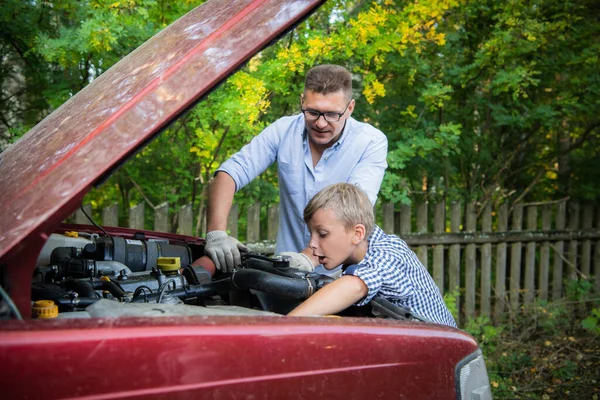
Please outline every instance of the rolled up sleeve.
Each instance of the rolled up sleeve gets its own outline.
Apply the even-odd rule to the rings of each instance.
[[[373,135],[373,140],[369,145],[360,161],[353,170],[350,175],[348,182],[356,185],[366,192],[372,204],[375,204],[387,165],[386,157],[387,159],[388,144],[386,136],[382,133],[377,131],[378,133]]]
[[[277,129],[277,125],[273,124],[263,130],[259,135],[255,137],[237,153],[224,162],[215,172],[223,171],[229,174],[236,184],[236,191],[242,188],[263,172],[275,161],[280,141],[279,135]]]

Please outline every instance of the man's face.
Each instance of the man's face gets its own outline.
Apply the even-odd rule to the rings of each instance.
[[[331,146],[338,140],[343,129],[346,121],[352,113],[355,103],[353,99],[348,101],[343,91],[339,91],[334,93],[322,94],[308,90],[301,96],[302,105],[302,109],[324,113],[330,112],[333,113],[343,113],[338,122],[328,122],[322,114],[315,120],[311,120],[305,116],[305,120],[310,142],[318,147],[327,148]]]
[[[311,236],[309,244],[314,256],[318,257],[319,263],[329,270],[345,263],[354,263],[359,262],[362,257],[356,260],[357,244],[362,240],[353,229],[347,229],[343,222],[338,218],[334,210],[330,209],[319,209],[313,214],[312,218],[307,224]]]

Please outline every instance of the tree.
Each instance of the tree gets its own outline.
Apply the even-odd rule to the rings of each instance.
[[[464,3],[446,13],[436,29],[445,36],[446,45],[410,53],[412,67],[408,72],[408,85],[393,65],[389,75],[398,94],[386,89],[386,96],[378,103],[382,108],[396,113],[396,117],[379,115],[380,121],[398,125],[398,114],[413,120],[414,128],[400,128],[399,136],[410,140],[402,140],[390,154],[392,177],[406,171],[414,191],[432,178],[442,177],[444,195],[484,201],[517,193],[521,198],[538,199],[559,196],[569,196],[589,200],[598,198],[598,188],[584,183],[597,181],[598,163],[591,154],[598,146],[598,108],[599,72],[596,66],[598,51],[598,5],[594,2],[561,2],[549,1],[489,1]],[[424,138],[444,142],[444,147],[435,152]],[[389,100],[396,106],[386,107]],[[393,127],[389,125],[386,131],[393,132]]]
[[[408,202],[414,193],[485,202],[504,198],[538,200],[567,196],[583,200],[598,200],[598,157],[600,73],[597,69],[599,49],[599,5],[593,1],[524,0],[467,2],[455,0],[338,0],[330,1],[297,28],[263,52],[166,131],[88,198],[99,206],[120,199],[121,203],[145,201],[152,206],[167,200],[174,209],[191,202],[202,216],[206,184],[218,165],[278,117],[298,112],[305,71],[317,63],[338,63],[352,70],[357,104],[353,117],[379,127],[389,138],[389,167],[379,196],[385,200]],[[199,2],[146,0],[118,2],[93,1],[89,2],[60,1],[51,3],[13,2],[2,13],[4,20],[23,14],[19,24],[32,29],[10,30],[2,37],[2,68],[27,77],[28,114],[8,105],[4,110],[25,128],[64,101],[154,33]],[[235,197],[241,205],[258,200],[277,201],[277,171],[270,169]],[[2,98],[6,105],[11,97],[4,77]],[[19,123],[4,124],[14,132]]]
[[[7,0],[3,5],[0,16],[3,28],[0,38],[0,86],[2,93],[0,100],[0,133],[4,140],[2,149],[14,141],[47,115],[119,60],[165,26],[203,1],[130,0],[118,2],[101,0],[85,1],[64,0],[47,2]]]
[[[39,120],[40,120],[50,107],[44,94],[47,88],[46,77],[52,73],[51,68],[40,55],[33,51],[35,40],[40,33],[52,30],[52,22],[44,7],[28,1],[8,0],[3,3],[0,15],[0,23],[3,27],[0,34],[0,151],[4,150],[9,144],[15,141]]]

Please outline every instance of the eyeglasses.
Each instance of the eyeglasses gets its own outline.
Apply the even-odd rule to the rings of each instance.
[[[300,109],[306,119],[312,121],[318,120],[322,114],[326,122],[338,122],[343,115],[344,115],[348,108],[352,100],[351,99],[342,113],[332,112],[324,112],[324,113],[314,110]]]

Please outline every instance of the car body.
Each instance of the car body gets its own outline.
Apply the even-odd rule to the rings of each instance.
[[[379,317],[347,317],[291,318],[255,299],[253,290],[273,290],[271,300],[290,307],[327,282],[327,278],[288,270],[285,258],[247,258],[247,267],[228,277],[195,262],[203,257],[204,240],[185,236],[120,228],[66,225],[61,223],[79,207],[86,193],[172,121],[271,42],[291,29],[325,1],[317,0],[211,0],[172,24],[102,75],[39,124],[0,156],[0,189],[3,194],[0,218],[0,281],[2,285],[4,318],[0,325],[0,394],[9,399],[220,398],[476,398],[489,398],[489,384],[483,358],[474,337],[457,329],[428,323]]]

